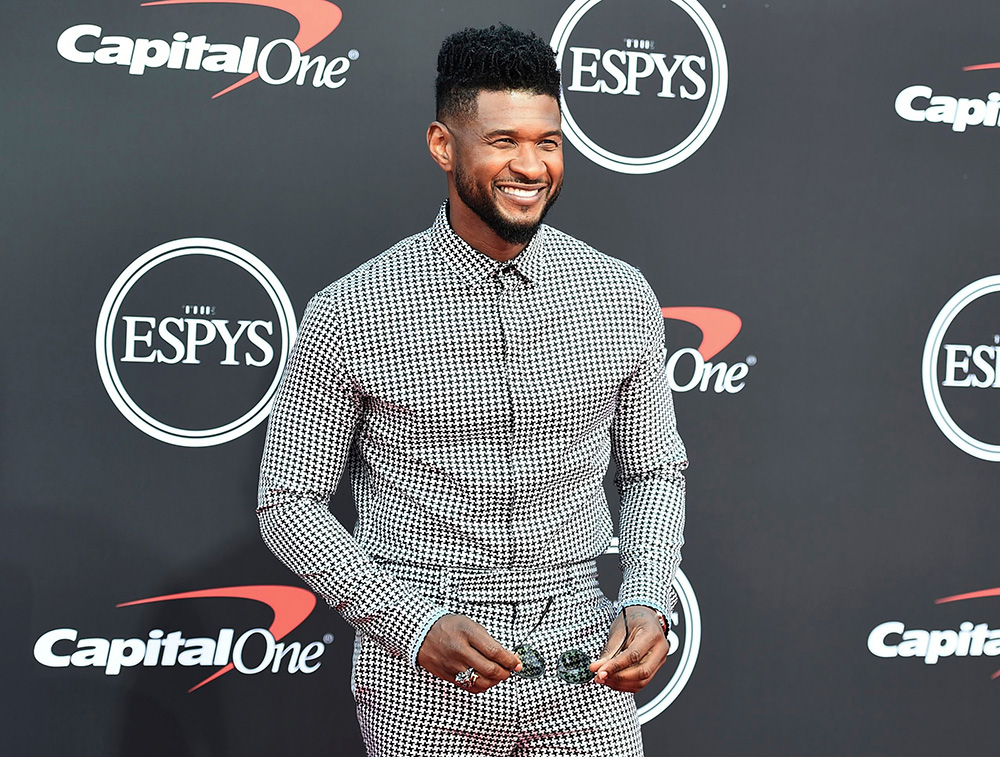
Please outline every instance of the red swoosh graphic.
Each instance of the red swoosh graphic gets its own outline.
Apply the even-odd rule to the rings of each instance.
[[[935,600],[935,604],[940,604],[971,599],[1000,596],[1000,587],[961,594],[942,598]],[[1000,678],[1000,670],[998,670],[991,675],[991,679],[995,679]],[[996,67],[1000,67],[999,63]]]
[[[995,63],[981,64],[976,65],[963,67],[962,71],[971,71],[980,70],[995,69],[1000,68],[1000,62]]]
[[[1000,587],[973,592],[946,597],[935,600],[935,604],[940,604],[963,600],[980,598],[996,596],[1000,596]]]
[[[166,5],[211,3],[252,5],[281,10],[295,17],[299,24],[299,32],[293,40],[300,52],[306,52],[332,33],[342,20],[342,12],[338,6],[327,0],[157,0],[153,2],[140,3],[142,7]],[[213,100],[259,77],[256,71],[212,96]]]
[[[727,310],[705,307],[661,307],[663,317],[691,323],[702,331],[702,341],[697,350],[705,360],[709,360],[731,343],[741,330],[742,322],[739,316]]]
[[[228,587],[194,591],[160,596],[121,603],[115,607],[122,607],[181,599],[200,598],[240,598],[254,600],[268,605],[274,614],[274,618],[268,630],[276,641],[280,640],[302,623],[316,606],[316,594],[306,589],[298,587],[271,585],[255,585],[254,586]],[[190,693],[233,669],[235,665],[231,662],[187,691]]]

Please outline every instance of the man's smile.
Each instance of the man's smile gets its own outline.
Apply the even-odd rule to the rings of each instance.
[[[503,184],[505,185],[495,185],[498,192],[513,203],[517,205],[528,207],[536,203],[542,196],[548,185],[529,186],[517,185]]]

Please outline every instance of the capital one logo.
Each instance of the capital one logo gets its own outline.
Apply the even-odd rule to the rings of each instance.
[[[291,302],[277,277],[260,259],[236,245],[216,239],[188,238],[166,243],[146,252],[125,269],[112,286],[101,309],[96,332],[96,357],[102,381],[115,406],[134,426],[155,439],[178,446],[203,447],[226,443],[252,430],[267,417],[297,328]]]
[[[575,0],[559,21],[550,40],[563,78],[562,109],[564,132],[571,143],[592,161],[608,169],[627,174],[646,174],[665,170],[691,156],[707,140],[722,113],[728,86],[728,64],[721,36],[711,17],[696,0]]]
[[[116,65],[126,67],[130,75],[141,76],[148,70],[158,68],[243,74],[242,78],[213,95],[214,99],[258,79],[269,85],[282,85],[292,82],[299,86],[310,85],[314,88],[338,89],[344,84],[351,62],[359,58],[358,50],[352,49],[344,56],[309,55],[305,53],[327,38],[341,22],[342,12],[338,6],[327,0],[158,0],[142,3],[142,7],[201,4],[251,5],[282,11],[294,17],[300,28],[294,39],[278,39],[262,42],[260,37],[246,36],[240,45],[215,40],[209,41],[207,35],[180,31],[175,31],[170,39],[133,38],[112,33],[95,24],[77,24],[63,31],[57,40],[57,51],[65,60],[80,64]]]
[[[997,127],[1000,120],[1000,92],[992,91],[982,97],[954,96],[937,92],[930,86],[917,84],[906,87],[900,91],[895,100],[895,110],[898,116],[908,121],[920,123],[935,123],[948,124],[953,132],[960,133],[966,132],[969,126]],[[1000,62],[971,65],[963,67],[962,72],[972,72],[1000,69]]]
[[[326,649],[323,641],[314,641],[304,645],[297,641],[288,643],[281,641],[307,618],[316,605],[316,596],[307,589],[287,586],[257,585],[200,590],[153,597],[121,603],[117,608],[181,600],[218,598],[251,600],[266,605],[274,615],[269,628],[252,628],[238,635],[235,628],[220,628],[215,637],[191,637],[181,630],[150,629],[145,638],[125,638],[81,637],[76,628],[56,628],[42,634],[34,644],[33,656],[39,664],[52,668],[101,668],[106,676],[118,676],[125,667],[220,667],[216,671],[190,688],[189,694],[235,669],[246,676],[264,672],[313,673],[321,666],[319,658]]]
[[[675,701],[690,679],[699,655],[702,635],[702,625],[699,605],[692,587],[682,570],[678,568],[672,585],[678,600],[671,617],[671,628],[668,638],[670,647],[667,660],[657,675],[657,681],[669,674],[669,678],[663,687],[650,686],[636,695],[639,723],[645,724],[663,712]],[[605,554],[619,554],[619,538],[613,537]]]
[[[870,632],[867,643],[869,651],[877,657],[888,659],[901,658],[921,658],[926,665],[937,665],[942,658],[957,657],[1000,657],[1000,628],[991,628],[988,623],[965,620],[954,624],[957,628],[926,629],[909,627],[901,621],[889,621],[881,623]],[[1000,597],[1000,588],[992,588],[940,598],[934,602],[938,605]],[[992,679],[1000,679],[1000,669],[991,674]]]
[[[928,408],[939,428],[952,443],[966,453],[983,460],[1000,462],[1000,333],[1000,275],[992,275],[975,281],[956,293],[944,306],[930,328],[923,353],[922,370],[923,389]]]
[[[697,348],[686,347],[669,352],[665,367],[669,384],[674,392],[694,391],[736,394],[743,390],[751,366],[756,364],[756,357],[750,354],[745,361],[729,362],[712,359],[735,339],[742,327],[742,320],[738,315],[724,309],[705,307],[664,307],[660,309],[665,319],[685,322],[697,327],[703,336]]]

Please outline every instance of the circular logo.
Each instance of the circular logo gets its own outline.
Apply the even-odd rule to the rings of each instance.
[[[977,280],[962,289],[949,300],[933,322],[925,344],[922,363],[922,379],[925,398],[932,417],[946,437],[961,450],[980,459],[996,462],[1000,461],[1000,439],[996,430],[1000,421],[1000,406],[995,402],[987,402],[983,391],[1000,388],[1000,334],[995,332],[1000,324],[1000,298],[986,296],[1000,293],[1000,274]]]
[[[186,447],[209,447],[230,441],[254,429],[269,413],[297,329],[292,305],[278,278],[261,260],[238,246],[216,239],[188,238],[165,243],[141,255],[118,277],[105,299],[97,324],[96,355],[102,381],[115,406],[137,428],[159,441]]]
[[[592,161],[611,170],[628,174],[649,174],[667,169],[690,157],[708,138],[721,116],[728,88],[728,64],[721,36],[709,14],[694,0],[575,0],[561,17],[550,40],[563,78],[562,111],[565,133],[570,142]]]
[[[658,675],[664,674],[673,664],[673,671],[666,685],[660,691],[655,691],[655,687],[648,687],[636,695],[639,723],[645,724],[667,709],[679,695],[692,675],[700,651],[702,630],[700,610],[693,588],[683,572],[678,567],[673,584],[678,600],[671,622],[670,639],[670,651],[667,662]],[[619,540],[614,536],[605,554],[619,554]]]

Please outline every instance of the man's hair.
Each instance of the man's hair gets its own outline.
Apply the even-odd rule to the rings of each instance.
[[[438,119],[450,118],[458,120],[475,117],[477,97],[480,91],[525,91],[533,94],[550,96],[558,101],[560,94],[560,76],[556,66],[554,51],[536,33],[518,31],[505,23],[485,29],[466,29],[451,35],[444,40],[438,55],[436,87],[436,111]]]

